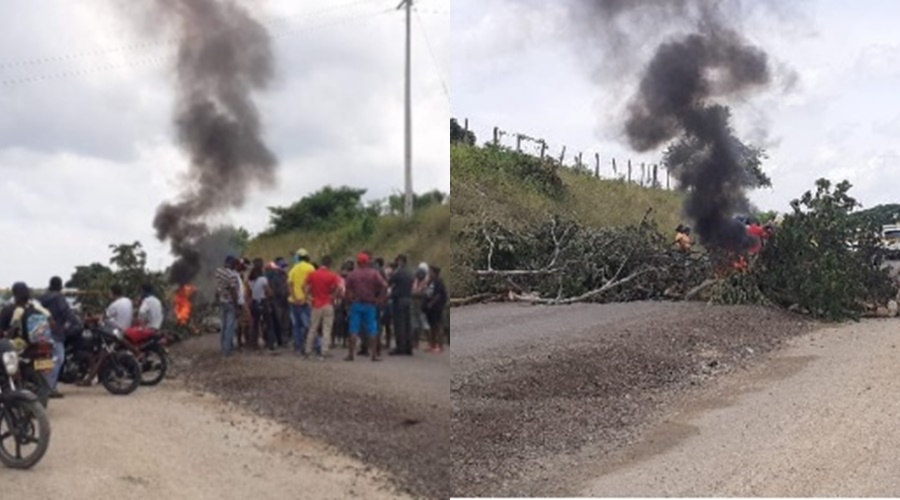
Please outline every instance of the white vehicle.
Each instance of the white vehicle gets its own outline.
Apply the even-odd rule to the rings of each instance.
[[[884,225],[883,228],[882,236],[889,259],[900,259],[900,224],[894,224],[892,225]]]

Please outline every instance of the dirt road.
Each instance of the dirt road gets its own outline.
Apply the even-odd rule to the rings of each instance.
[[[128,397],[112,397],[100,387],[88,388],[65,387],[67,398],[52,401],[49,410],[52,429],[51,445],[45,458],[30,471],[14,471],[0,467],[0,482],[3,498],[86,500],[100,498],[133,499],[157,498],[203,500],[262,498],[275,499],[310,498],[348,499],[367,498],[404,498],[390,486],[385,475],[321,443],[301,436],[269,421],[250,415],[211,396],[179,389],[179,384],[168,382],[156,388],[142,388]]]
[[[458,496],[568,496],[579,489],[572,471],[601,461],[617,450],[636,441],[684,395],[693,393],[717,378],[758,362],[763,355],[786,340],[810,330],[812,326],[795,316],[773,310],[753,307],[713,307],[702,304],[653,302],[548,308],[517,305],[480,306],[453,310],[455,339],[451,383],[451,448],[454,494]]]
[[[790,342],[790,346],[747,372],[726,378],[701,397],[687,401],[640,444],[625,451],[600,466],[582,470],[582,477],[592,477],[577,493],[590,496],[708,496],[895,497],[900,495],[900,457],[900,440],[900,320],[868,320],[861,323],[821,330]]]

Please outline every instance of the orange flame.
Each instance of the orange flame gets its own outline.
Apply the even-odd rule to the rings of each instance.
[[[179,325],[186,325],[190,319],[192,307],[191,300],[192,295],[196,292],[196,288],[190,285],[185,284],[178,288],[174,296],[174,310],[177,321]]]

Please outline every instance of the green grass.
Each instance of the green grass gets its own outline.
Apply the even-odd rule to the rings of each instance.
[[[325,255],[331,255],[338,263],[346,258],[353,258],[361,250],[369,250],[388,261],[400,253],[406,253],[413,264],[423,261],[442,267],[449,276],[450,250],[449,230],[450,208],[446,205],[434,205],[418,211],[410,221],[401,217],[387,216],[376,218],[370,227],[361,222],[356,222],[332,231],[300,231],[271,236],[260,236],[250,241],[246,254],[252,258],[259,257],[268,261],[280,255],[287,258],[300,247],[307,249],[315,260]]]
[[[589,227],[619,227],[639,223],[648,209],[653,208],[652,218],[663,232],[673,231],[681,221],[682,194],[671,191],[647,188],[622,181],[598,179],[566,168],[553,169],[535,158],[505,150],[451,144],[451,232],[453,236],[453,250],[451,258],[454,281],[449,284],[452,296],[465,296],[471,287],[473,278],[471,270],[481,266],[473,260],[474,252],[473,231],[484,221],[493,221],[512,228],[540,224],[554,215],[574,220]]]

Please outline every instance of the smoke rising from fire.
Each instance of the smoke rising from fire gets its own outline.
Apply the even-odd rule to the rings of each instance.
[[[771,64],[766,53],[746,40],[740,33],[740,15],[745,4],[736,0],[581,0],[579,14],[586,8],[590,20],[597,23],[598,37],[607,48],[607,55],[613,62],[634,61],[639,51],[632,27],[635,22],[642,23],[641,36],[664,23],[679,32],[660,43],[641,73],[640,83],[628,103],[624,120],[624,132],[630,146],[637,152],[656,150],[674,140],[679,140],[680,153],[671,157],[670,169],[688,195],[685,204],[686,215],[695,221],[697,233],[705,244],[738,251],[748,245],[743,225],[731,217],[748,205],[746,190],[755,186],[742,161],[739,145],[730,126],[728,109],[717,102],[744,96],[764,88],[772,82]]]
[[[170,271],[170,282],[181,284],[187,283],[197,276],[205,260],[200,243],[211,233],[206,219],[243,205],[251,187],[271,187],[275,182],[276,158],[263,141],[260,116],[252,98],[254,92],[265,90],[273,78],[274,60],[269,34],[247,9],[231,0],[153,0],[160,15],[177,29],[181,39],[176,58],[176,91],[175,120],[178,142],[191,159],[183,190],[176,199],[159,206],[153,224],[159,239],[169,241],[176,260]]]

